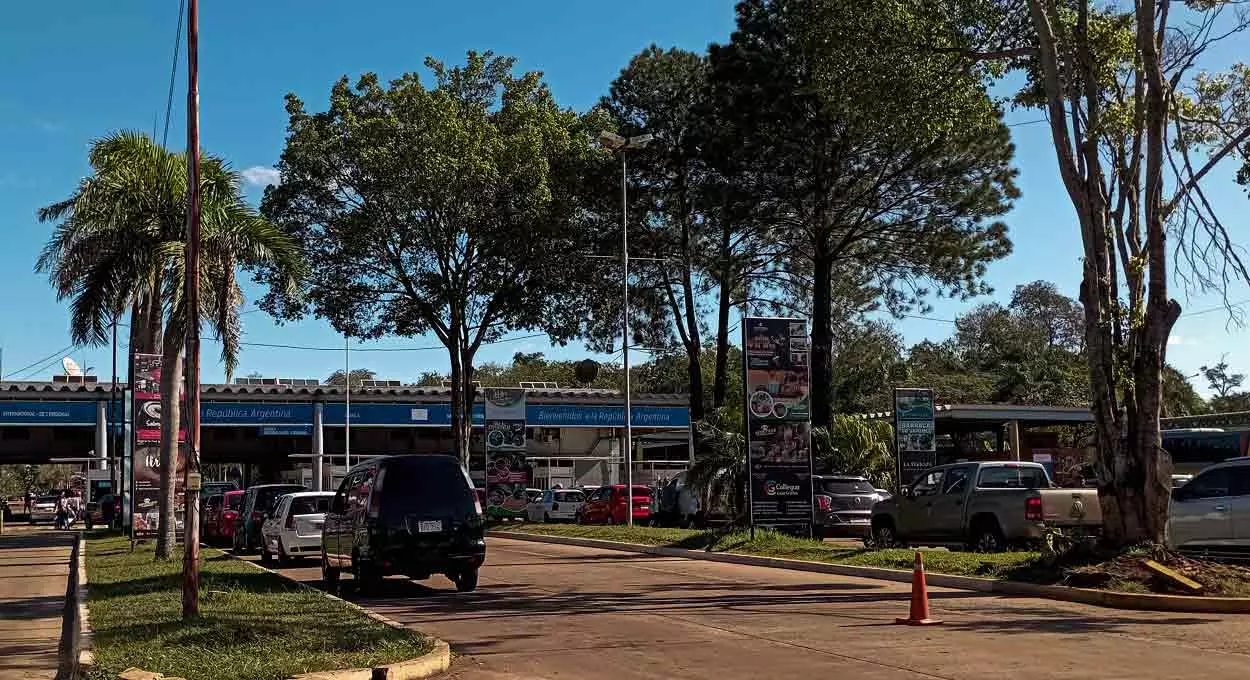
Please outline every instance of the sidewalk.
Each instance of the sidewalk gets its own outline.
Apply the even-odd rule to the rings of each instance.
[[[55,677],[72,542],[77,533],[55,531],[49,528],[6,524],[4,536],[0,536],[0,680],[50,679]]]

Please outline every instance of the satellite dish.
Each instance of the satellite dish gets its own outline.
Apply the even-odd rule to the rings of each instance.
[[[62,365],[66,376],[81,377],[83,374],[82,368],[71,358],[67,356],[62,359]]]

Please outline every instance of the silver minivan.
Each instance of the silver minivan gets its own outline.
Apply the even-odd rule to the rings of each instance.
[[[1202,550],[1234,552],[1250,551],[1250,458],[1236,458],[1213,465],[1203,470],[1187,483],[1173,491],[1169,515],[1169,543],[1172,548],[1189,551]]]

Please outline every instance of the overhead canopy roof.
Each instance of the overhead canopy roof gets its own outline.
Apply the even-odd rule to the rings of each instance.
[[[934,420],[939,423],[946,421],[951,422],[999,425],[1012,421],[1035,426],[1092,423],[1094,419],[1091,411],[1085,407],[1037,406],[998,404],[947,404],[935,406]],[[863,414],[868,420],[892,420],[894,414],[890,411]]]

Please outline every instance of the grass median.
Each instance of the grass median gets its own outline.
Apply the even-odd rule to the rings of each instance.
[[[713,551],[851,565],[911,570],[916,552],[910,549],[871,550],[794,537],[767,530],[757,531],[754,541],[743,531],[729,533],[666,528],[543,524],[498,525],[497,530],[616,541],[644,545]],[[1043,580],[1043,574],[1037,571],[1039,554],[1034,552],[976,553],[942,550],[922,550],[927,571],[944,574],[1037,581]]]
[[[132,553],[127,537],[90,537],[87,543],[88,603],[95,661],[90,679],[115,678],[120,671],[132,666],[167,675],[204,680],[277,680],[305,672],[374,666],[422,656],[432,648],[432,642],[418,633],[397,630],[375,621],[348,605],[210,549],[202,550],[200,617],[185,623],[181,618],[181,550],[169,561],[155,562],[152,544],[138,545]]]

